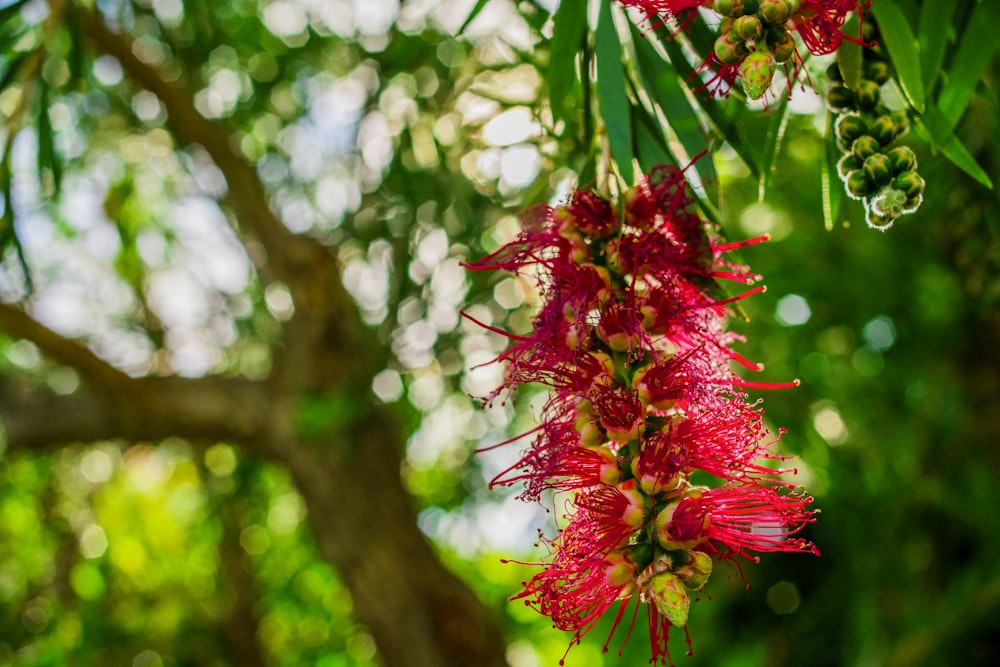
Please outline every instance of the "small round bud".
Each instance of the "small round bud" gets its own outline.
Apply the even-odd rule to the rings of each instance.
[[[862,23],[862,40],[867,44],[872,44],[879,41],[879,32],[873,21],[867,20]]]
[[[871,61],[866,64],[865,69],[865,78],[873,81],[880,86],[884,84],[890,79],[891,71],[887,63],[880,61]]]
[[[919,208],[921,204],[923,199],[923,195],[921,194],[914,197],[908,198],[904,205],[902,209],[902,213],[907,214],[913,213]]]
[[[879,186],[887,184],[892,178],[891,174],[892,164],[887,156],[880,153],[875,153],[867,158],[864,162],[863,167],[864,174],[869,183]]]
[[[686,589],[678,576],[669,572],[662,572],[652,577],[649,583],[648,591],[658,611],[674,626],[682,627],[686,625],[689,613],[690,599]]]
[[[735,65],[741,62],[747,56],[749,52],[741,41],[732,41],[728,35],[724,35],[717,38],[714,47],[715,55],[721,63],[728,65]]]
[[[916,156],[913,150],[907,146],[898,146],[885,153],[893,165],[893,170],[896,175],[916,168],[917,164]]]
[[[791,15],[791,9],[785,0],[762,0],[759,8],[758,13],[762,20],[771,25],[780,25],[785,23]]]
[[[857,87],[854,92],[855,101],[860,109],[868,111],[874,108],[879,102],[881,93],[879,85],[873,81],[866,79],[859,80]]]
[[[767,47],[773,54],[777,63],[783,63],[790,59],[795,53],[795,44],[789,32],[784,27],[779,26],[768,29],[765,36],[765,42]]]
[[[776,68],[776,61],[772,54],[762,51],[755,51],[747,56],[740,65],[740,76],[743,83],[744,90],[750,99],[758,99],[762,97],[771,84]]]
[[[840,114],[835,124],[835,129],[838,137],[850,142],[864,135],[868,134],[868,126],[858,114]]]
[[[828,77],[832,82],[837,83],[843,83],[843,77],[840,71],[838,63],[834,62],[827,68],[826,73]]]
[[[873,193],[876,189],[870,185],[862,170],[857,170],[848,173],[845,182],[848,195],[854,199],[860,199]]]
[[[699,551],[690,551],[691,560],[683,566],[675,570],[675,574],[679,577],[686,587],[691,590],[700,590],[707,582],[713,570],[713,565],[711,557],[706,553]]]
[[[891,216],[876,212],[869,208],[866,212],[866,221],[869,227],[883,231],[885,231],[891,227],[896,218]]]
[[[853,108],[855,104],[854,95],[850,89],[842,85],[835,85],[829,90],[827,98],[831,107],[838,110],[849,109]]]
[[[909,131],[909,120],[905,111],[900,110],[891,112],[890,114],[896,124],[897,128],[896,138],[903,136]]]
[[[892,182],[893,187],[903,192],[908,198],[912,198],[921,195],[925,188],[925,181],[916,171],[905,171],[897,176]]]
[[[743,40],[754,40],[759,39],[763,32],[763,28],[760,22],[756,16],[742,16],[734,20],[732,31],[736,36]]]
[[[852,171],[861,170],[863,163],[856,158],[852,153],[847,153],[840,158],[837,163],[838,172],[841,178],[845,180]]]
[[[744,10],[744,0],[715,0],[714,7],[716,12],[726,17],[732,17],[734,18],[743,14]]]
[[[887,114],[876,117],[869,127],[869,133],[882,145],[887,145],[896,137],[898,128],[894,120],[890,114]]]
[[[863,161],[872,155],[879,151],[880,146],[878,141],[874,138],[867,135],[863,135],[854,140],[851,146],[851,151],[859,160]]]

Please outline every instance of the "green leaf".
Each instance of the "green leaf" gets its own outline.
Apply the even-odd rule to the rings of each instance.
[[[54,145],[54,131],[52,127],[48,109],[49,87],[43,78],[39,91],[39,108],[36,127],[38,146],[37,163],[39,178],[44,188],[46,171],[50,174],[55,192],[58,193],[61,179],[61,166]]]
[[[837,169],[837,163],[841,154],[837,145],[835,125],[837,115],[828,111],[825,141],[825,159],[821,168],[821,184],[824,224],[827,231],[832,231],[839,215],[843,195],[842,186]]]
[[[631,185],[633,181],[632,152],[631,104],[627,96],[625,78],[621,60],[622,56],[621,45],[614,22],[610,3],[602,3],[595,38],[595,55],[597,67],[597,78],[596,85],[600,110],[606,129],[612,157],[618,166],[619,172],[627,184]]]
[[[562,2],[554,17],[553,34],[550,44],[550,58],[547,74],[551,109],[555,120],[565,119],[569,111],[564,104],[571,89],[578,81],[576,65],[578,55],[587,33],[587,13],[573,2]]]
[[[925,109],[924,90],[920,59],[917,43],[906,17],[893,0],[879,0],[873,5],[872,10],[878,23],[880,37],[890,57],[903,93],[912,107],[921,112]]]
[[[0,91],[5,90],[9,84],[13,81],[21,67],[26,61],[31,52],[22,52],[5,62],[6,68],[0,80]]]
[[[477,0],[477,1],[473,8],[457,32],[456,35],[462,35],[467,28],[471,23],[475,19],[485,6],[489,0]]]
[[[924,2],[920,8],[919,25],[919,38],[920,60],[923,73],[923,83],[926,91],[931,91],[940,74],[948,39],[948,29],[955,7],[954,3],[946,2]]]
[[[996,13],[997,4],[983,2],[978,4],[958,41],[958,45],[948,71],[948,79],[938,96],[937,105],[950,124],[949,130],[954,128],[972,98],[978,81],[982,77],[991,57],[1000,44],[1000,40],[996,39],[996,17],[989,14]]]
[[[840,72],[846,86],[852,90],[856,89],[862,75],[862,45],[844,39],[837,50],[837,61]],[[842,32],[847,35],[854,35],[860,32],[860,23],[855,13],[846,22]]]
[[[772,114],[765,140],[761,162],[761,171],[759,181],[758,201],[764,201],[766,190],[774,173],[782,142],[789,118],[789,107],[788,102],[790,96],[786,88],[779,99],[777,107],[772,109]]]
[[[952,132],[953,126],[940,110],[935,107],[930,107],[926,113],[916,119],[919,126],[926,134],[930,143],[939,150],[954,164],[987,188],[992,189],[992,181],[986,173],[971,154]]]
[[[700,120],[674,71],[668,67],[647,39],[637,33],[633,26],[637,67],[647,92],[652,100],[661,108],[669,126],[683,147],[686,154],[683,158],[671,151],[675,165],[685,163],[705,150],[710,141],[709,133]],[[718,202],[718,179],[713,158],[708,156],[695,162],[694,166],[709,198],[714,202]]]
[[[662,164],[678,164],[670,151],[657,122],[641,104],[632,106],[634,122],[635,153],[641,169],[645,173],[649,173],[653,167]]]

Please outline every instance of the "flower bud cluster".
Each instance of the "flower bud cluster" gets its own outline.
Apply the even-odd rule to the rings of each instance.
[[[917,157],[907,145],[894,145],[909,130],[909,122],[905,111],[890,111],[881,101],[881,87],[890,80],[891,73],[889,65],[865,49],[866,57],[863,66],[863,75],[853,90],[846,85],[836,64],[831,65],[827,73],[833,83],[827,97],[830,107],[838,114],[835,123],[837,144],[842,154],[837,166],[849,197],[864,202],[868,226],[885,231],[902,215],[915,212],[922,203],[925,181],[917,172]]]
[[[523,486],[522,498],[536,502],[551,492],[567,495],[568,514],[558,536],[544,540],[551,554],[517,597],[552,618],[556,627],[574,632],[572,647],[610,606],[621,603],[615,627],[630,603],[646,609],[653,663],[666,656],[669,628],[686,625],[691,597],[708,582],[716,559],[752,558],[750,551],[817,552],[813,544],[792,536],[813,520],[809,496],[779,479],[772,449],[777,439],[764,428],[760,408],[746,399],[745,386],[779,386],[744,381],[732,372],[730,361],[761,370],[730,348],[740,338],[724,329],[729,303],[764,289],[758,286],[733,299],[718,296],[717,280],[753,284],[759,277],[722,258],[726,251],[765,239],[723,244],[695,211],[682,171],[660,166],[614,203],[592,192],[577,191],[565,206],[532,208],[521,215],[523,231],[516,240],[470,267],[474,269],[541,269],[543,302],[529,336],[510,336],[514,344],[499,359],[506,364],[503,384],[494,395],[537,381],[553,389],[531,444],[515,464],[496,478],[492,484]]]

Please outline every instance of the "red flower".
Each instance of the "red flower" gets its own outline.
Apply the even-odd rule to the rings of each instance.
[[[741,387],[755,386],[732,373],[731,361],[760,370],[730,347],[741,339],[724,329],[730,303],[761,290],[757,287],[735,297],[722,297],[716,280],[752,283],[759,277],[723,258],[726,251],[764,239],[724,244],[696,213],[682,171],[662,166],[624,195],[624,215],[617,217],[614,204],[593,193],[575,193],[566,206],[533,208],[521,216],[523,230],[516,240],[469,268],[541,269],[543,303],[529,336],[509,336],[513,345],[497,359],[506,365],[501,392],[526,383],[543,383],[553,389],[531,443],[515,464],[493,479],[492,485],[523,486],[522,498],[538,502],[547,492],[566,494],[567,524],[547,544],[551,553],[517,596],[552,618],[557,627],[574,633],[571,644],[577,643],[609,608],[619,602],[613,626],[617,627],[631,607],[630,628],[645,605],[653,662],[668,660],[666,640],[670,626],[687,623],[691,594],[707,583],[714,558],[749,557],[753,551],[817,551],[812,544],[792,536],[813,520],[809,497],[779,481],[773,467],[775,438],[764,429],[760,407],[749,402]],[[692,486],[694,473],[715,477],[715,488]]]
[[[860,3],[856,0],[803,0],[800,10],[792,16],[789,22],[790,27],[796,30],[809,51],[817,56],[832,53],[837,50],[844,38],[858,43],[858,38],[852,38],[844,35],[841,30],[851,12],[856,10],[863,16],[870,3]]]

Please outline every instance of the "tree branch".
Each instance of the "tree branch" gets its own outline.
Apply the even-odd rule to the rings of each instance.
[[[0,330],[16,338],[24,339],[33,343],[44,353],[60,363],[75,368],[86,378],[96,384],[119,388],[133,381],[129,376],[100,358],[82,344],[58,334],[35,320],[20,307],[0,302]]]

